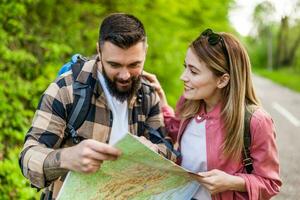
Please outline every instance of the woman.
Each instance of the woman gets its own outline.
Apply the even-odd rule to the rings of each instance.
[[[279,166],[274,127],[272,119],[261,107],[253,87],[251,77],[251,65],[246,51],[239,41],[232,35],[225,33],[214,33],[211,29],[207,29],[189,46],[184,63],[184,71],[180,78],[184,83],[184,92],[177,104],[175,113],[168,104],[163,90],[154,75],[145,72],[144,75],[156,89],[161,99],[161,108],[163,112],[166,128],[173,140],[177,141],[182,155],[179,164],[189,170],[200,174],[196,178],[199,183],[199,187],[193,195],[193,199],[221,199],[225,200],[234,199],[269,199],[278,193],[282,182],[279,177]],[[244,134],[244,116],[249,110],[253,110],[250,122],[251,145],[249,149],[252,162],[253,170],[247,172],[243,162]]]

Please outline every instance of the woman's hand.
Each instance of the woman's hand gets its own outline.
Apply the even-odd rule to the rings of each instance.
[[[224,172],[220,170],[214,169],[213,170],[206,172],[202,172],[198,173],[199,175],[200,176],[192,175],[192,176],[197,179],[198,182],[203,186],[213,195],[222,192],[230,190],[242,192],[246,192],[246,188],[244,179],[238,176],[231,175]]]
[[[156,75],[149,73],[145,71],[143,71],[142,76],[146,78],[150,83],[151,86],[154,87],[160,99],[160,105],[161,107],[165,106],[169,106],[168,105],[167,101],[166,96],[157,78],[156,79]]]

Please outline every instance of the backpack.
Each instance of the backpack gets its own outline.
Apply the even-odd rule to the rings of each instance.
[[[254,106],[247,106],[245,110],[244,124],[244,128],[243,143],[244,141],[243,150],[243,163],[247,173],[250,174],[253,170],[253,166],[252,159],[250,154],[251,138],[250,126],[251,118],[256,109]]]
[[[85,120],[89,111],[91,99],[95,83],[96,82],[85,84],[83,84],[75,81],[86,61],[90,60],[89,59],[80,55],[81,54],[76,54],[71,57],[70,61],[62,66],[58,73],[59,76],[64,73],[68,71],[72,70],[73,80],[73,93],[74,99],[72,107],[69,113],[66,121],[67,123],[64,138],[71,137],[74,144],[78,144],[83,138],[77,135],[77,131]],[[160,132],[149,126],[143,122],[138,121],[138,133],[143,133],[147,129],[149,133],[150,139],[153,143],[158,143],[163,142],[167,148],[177,156],[179,157],[180,153],[174,149],[171,141],[167,140],[162,136]],[[150,114],[150,108],[152,100],[152,95],[150,94],[154,92],[152,87],[146,83],[142,82],[143,85],[141,89],[138,90],[138,97],[137,101],[141,104],[142,108],[141,108],[144,115],[147,116]]]

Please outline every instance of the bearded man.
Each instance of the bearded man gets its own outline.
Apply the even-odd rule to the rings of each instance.
[[[97,44],[97,59],[86,61],[83,65],[75,79],[72,70],[65,72],[53,82],[49,86],[42,96],[34,117],[31,127],[25,136],[25,143],[19,158],[20,167],[24,176],[30,180],[32,186],[40,189],[45,188],[42,199],[55,199],[67,172],[71,170],[82,173],[93,173],[100,169],[102,163],[107,160],[115,160],[121,155],[121,151],[113,146],[116,142],[129,132],[134,135],[139,136],[140,140],[150,148],[169,158],[173,155],[163,144],[154,144],[148,130],[142,124],[155,130],[164,138],[164,131],[163,119],[159,107],[159,99],[156,93],[150,89],[148,95],[144,94],[145,87],[150,87],[143,83],[142,75],[147,49],[147,41],[143,24],[135,17],[129,14],[117,13],[106,17],[100,26],[99,37]],[[89,108],[87,116],[76,133],[80,140],[77,145],[73,143],[70,137],[65,137],[65,133],[68,128],[68,122],[69,112],[74,102],[74,96],[73,92],[74,82],[81,83],[94,82]],[[149,112],[144,114],[143,103],[146,99]]]

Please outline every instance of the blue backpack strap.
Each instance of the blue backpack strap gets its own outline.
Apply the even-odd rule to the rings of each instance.
[[[58,73],[58,76],[66,72],[71,70],[72,66],[72,65],[76,63],[78,59],[82,57],[80,54],[75,54],[71,57],[70,61],[62,66]]]

